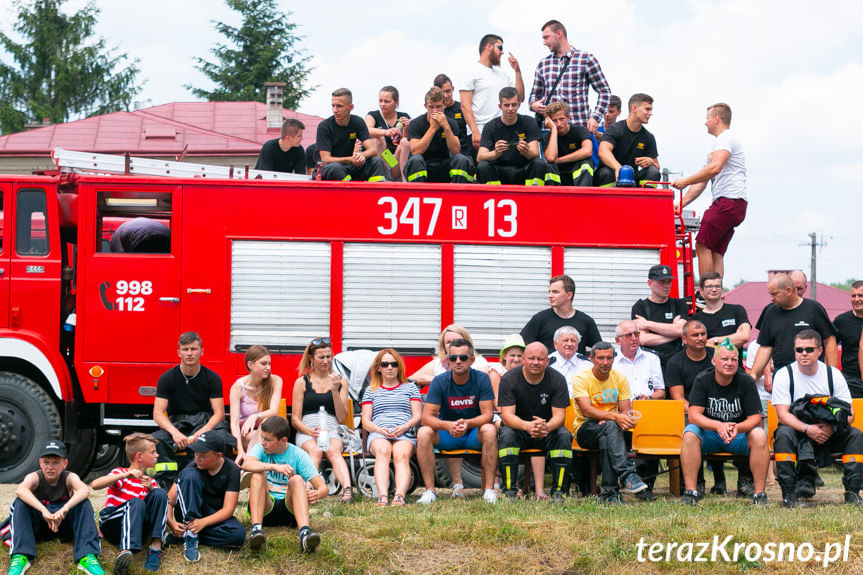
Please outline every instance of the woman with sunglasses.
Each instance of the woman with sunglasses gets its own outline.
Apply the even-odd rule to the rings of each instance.
[[[245,353],[245,362],[249,374],[238,379],[232,386],[230,392],[230,425],[232,434],[237,440],[237,464],[241,465],[249,448],[260,442],[259,424],[269,416],[278,415],[282,394],[282,378],[271,373],[271,357],[267,348],[260,345],[251,345]]]
[[[416,384],[405,382],[405,365],[397,351],[387,348],[378,353],[370,370],[371,381],[362,398],[362,427],[368,432],[367,447],[375,457],[374,479],[379,496],[375,506],[382,507],[387,505],[389,485],[389,467],[391,458],[395,469],[395,493],[392,506],[404,506],[406,493],[410,480],[410,461],[416,448],[416,435],[413,428],[420,423],[422,412],[422,401]]]
[[[342,455],[343,445],[335,432],[347,415],[348,397],[348,382],[334,371],[332,345],[329,338],[315,338],[305,348],[298,370],[301,375],[295,382],[292,395],[292,413],[291,422],[296,431],[295,443],[309,454],[315,466],[318,468],[324,454],[330,462],[337,480],[343,487],[342,503],[354,503],[349,471]],[[324,452],[318,446],[317,439],[321,430],[319,420],[319,410],[322,405],[326,413],[326,426],[330,433],[330,441],[328,449]]]

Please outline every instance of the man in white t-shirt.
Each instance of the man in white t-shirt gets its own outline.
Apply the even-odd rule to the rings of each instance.
[[[696,173],[672,182],[672,186],[681,190],[690,187],[683,196],[681,207],[685,207],[700,196],[706,187],[708,181],[712,181],[713,202],[703,215],[699,232],[696,238],[696,252],[699,268],[699,276],[712,270],[724,276],[724,256],[734,232],[734,228],[742,222],[745,217],[747,206],[747,184],[745,159],[741,143],[730,130],[732,112],[728,104],[718,103],[707,108],[705,124],[709,133],[717,139],[704,167]]]
[[[503,50],[503,41],[501,37],[493,34],[487,34],[481,40],[479,46],[480,59],[468,69],[460,85],[460,97],[463,115],[470,131],[473,148],[479,149],[483,129],[488,122],[500,114],[498,96],[501,89],[505,87],[515,87],[519,96],[519,103],[524,101],[524,85],[518,60],[508,52],[508,61],[515,73],[515,83],[500,67]]]
[[[830,453],[842,452],[844,473],[845,503],[861,505],[863,501],[859,495],[863,470],[863,433],[850,425],[855,416],[847,383],[839,370],[818,361],[822,348],[821,336],[815,330],[807,329],[798,333],[794,339],[795,362],[777,370],[773,378],[772,402],[776,409],[779,425],[774,435],[774,456],[776,463],[776,476],[782,490],[784,507],[798,507],[798,498],[809,498],[815,495],[816,460],[830,465]],[[791,404],[808,394],[839,399],[851,405],[847,422],[820,418],[812,419],[801,413],[792,413]]]

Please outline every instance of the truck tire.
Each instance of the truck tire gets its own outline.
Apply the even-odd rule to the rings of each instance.
[[[67,468],[76,473],[82,478],[86,476],[92,465],[96,454],[96,446],[97,435],[96,430],[92,428],[79,429],[77,441],[71,442],[69,437],[64,437],[67,446],[69,463]]]
[[[48,393],[31,380],[18,374],[7,372],[0,372],[0,483],[19,483],[27,473],[37,470],[39,453],[43,442],[62,437],[62,424],[60,414]]]

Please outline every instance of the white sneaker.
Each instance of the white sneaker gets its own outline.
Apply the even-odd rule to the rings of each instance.
[[[493,489],[486,489],[483,494],[484,501],[490,504],[496,504],[498,497],[496,491]]]
[[[418,503],[426,505],[430,504],[436,501],[436,495],[434,491],[426,489],[424,492],[420,498],[419,497]]]

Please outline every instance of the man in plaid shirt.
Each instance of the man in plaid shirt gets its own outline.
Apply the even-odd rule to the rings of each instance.
[[[574,48],[569,44],[565,27],[558,20],[550,20],[541,29],[544,44],[550,49],[551,53],[540,61],[536,69],[535,78],[529,99],[530,109],[539,114],[543,114],[548,103],[559,101],[566,102],[570,110],[573,124],[585,126],[591,134],[596,132],[608,106],[611,93],[610,88],[598,62],[594,55]],[[598,93],[597,105],[591,114],[589,107],[588,94],[590,85]],[[564,65],[564,58],[569,58],[569,64],[549,101],[546,100]]]

